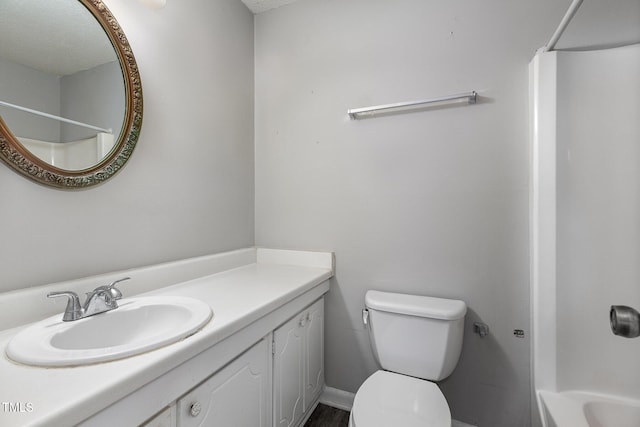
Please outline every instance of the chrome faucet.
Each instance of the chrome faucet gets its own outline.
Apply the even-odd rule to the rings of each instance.
[[[63,296],[68,297],[68,302],[63,317],[62,321],[73,321],[118,308],[117,300],[122,298],[122,292],[114,286],[123,281],[131,279],[127,277],[112,282],[108,285],[100,286],[90,292],[86,293],[87,297],[83,307],[80,303],[79,297],[76,293],[71,291],[51,292],[47,294],[48,298]]]

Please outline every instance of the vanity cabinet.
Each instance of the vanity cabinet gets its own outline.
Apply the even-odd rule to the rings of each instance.
[[[167,408],[145,423],[143,427],[184,427],[207,426],[261,427],[299,427],[307,419],[317,402],[324,385],[324,303],[321,297],[274,330],[181,397]]]
[[[176,409],[175,405],[171,405],[171,406],[162,411],[151,419],[144,423],[141,427],[176,427]]]
[[[323,297],[329,291],[334,269],[333,253],[323,253],[249,248],[224,254],[125,271],[135,282],[129,292],[140,297],[194,298],[210,306],[214,314],[210,322],[195,333],[170,345],[112,362],[54,369],[29,368],[13,363],[6,357],[0,359],[0,369],[5,387],[0,389],[17,402],[29,402],[36,410],[29,412],[8,412],[0,415],[2,427],[31,425],[54,426],[107,427],[115,426],[178,427],[194,425],[270,427],[276,424],[276,405],[281,416],[289,411],[293,400],[297,413],[287,424],[299,427],[316,404],[323,387]],[[106,283],[106,278],[121,277],[125,272],[48,285],[0,296],[0,305],[21,307],[42,300],[42,295],[63,289],[78,293],[96,283]],[[1,310],[0,319],[7,329],[0,332],[0,347],[3,351],[21,328],[59,310],[43,303],[32,311]],[[288,326],[298,352],[293,354],[293,363],[282,343]],[[150,333],[156,330],[152,321],[138,319]],[[289,395],[292,388],[295,398],[282,400],[281,396]],[[297,330],[291,332],[291,324],[296,322]],[[279,346],[277,357],[274,350],[276,340]],[[293,386],[287,381],[294,378]]]
[[[270,425],[270,368],[270,353],[267,339],[263,339],[204,382],[192,390],[177,401],[177,427],[209,426],[258,427],[266,427]]]
[[[276,329],[273,334],[273,397],[274,427],[296,427],[309,415],[322,390],[324,383],[324,303],[321,298]]]

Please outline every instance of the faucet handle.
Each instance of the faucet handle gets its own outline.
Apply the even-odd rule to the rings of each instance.
[[[80,303],[79,297],[75,292],[69,291],[62,291],[58,292],[51,292],[47,294],[47,298],[52,298],[57,297],[64,296],[68,297],[67,307],[66,308],[63,317],[62,321],[71,321],[79,319],[83,317],[84,311]]]
[[[119,289],[115,287],[115,285],[121,282],[132,279],[130,277],[126,277],[114,281],[105,288],[110,292],[110,293],[113,298],[117,300],[122,298],[122,294],[120,290]]]

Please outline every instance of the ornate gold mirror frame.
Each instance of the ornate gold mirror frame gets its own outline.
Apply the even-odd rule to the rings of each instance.
[[[101,0],[77,0],[91,12],[108,36],[117,55],[123,75],[126,101],[124,117],[122,129],[111,152],[96,165],[82,170],[67,170],[58,168],[47,163],[33,154],[22,145],[0,116],[0,158],[17,171],[22,174],[42,184],[59,188],[72,189],[84,188],[102,183],[119,171],[125,164],[131,155],[138,139],[142,123],[143,103],[141,82],[137,65],[131,48],[123,31],[115,18]]]

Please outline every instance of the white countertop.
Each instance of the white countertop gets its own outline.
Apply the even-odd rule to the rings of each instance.
[[[334,274],[331,268],[255,263],[149,292],[145,295],[173,295],[197,298],[209,304],[215,316],[201,331],[177,343],[140,355],[105,363],[71,368],[48,368],[25,366],[10,361],[3,352],[10,338],[27,325],[0,332],[0,346],[3,350],[0,360],[0,423],[3,427],[33,425],[72,425],[105,408],[158,377],[252,323],[281,306],[324,282]],[[12,410],[7,406],[6,401],[13,404]]]

